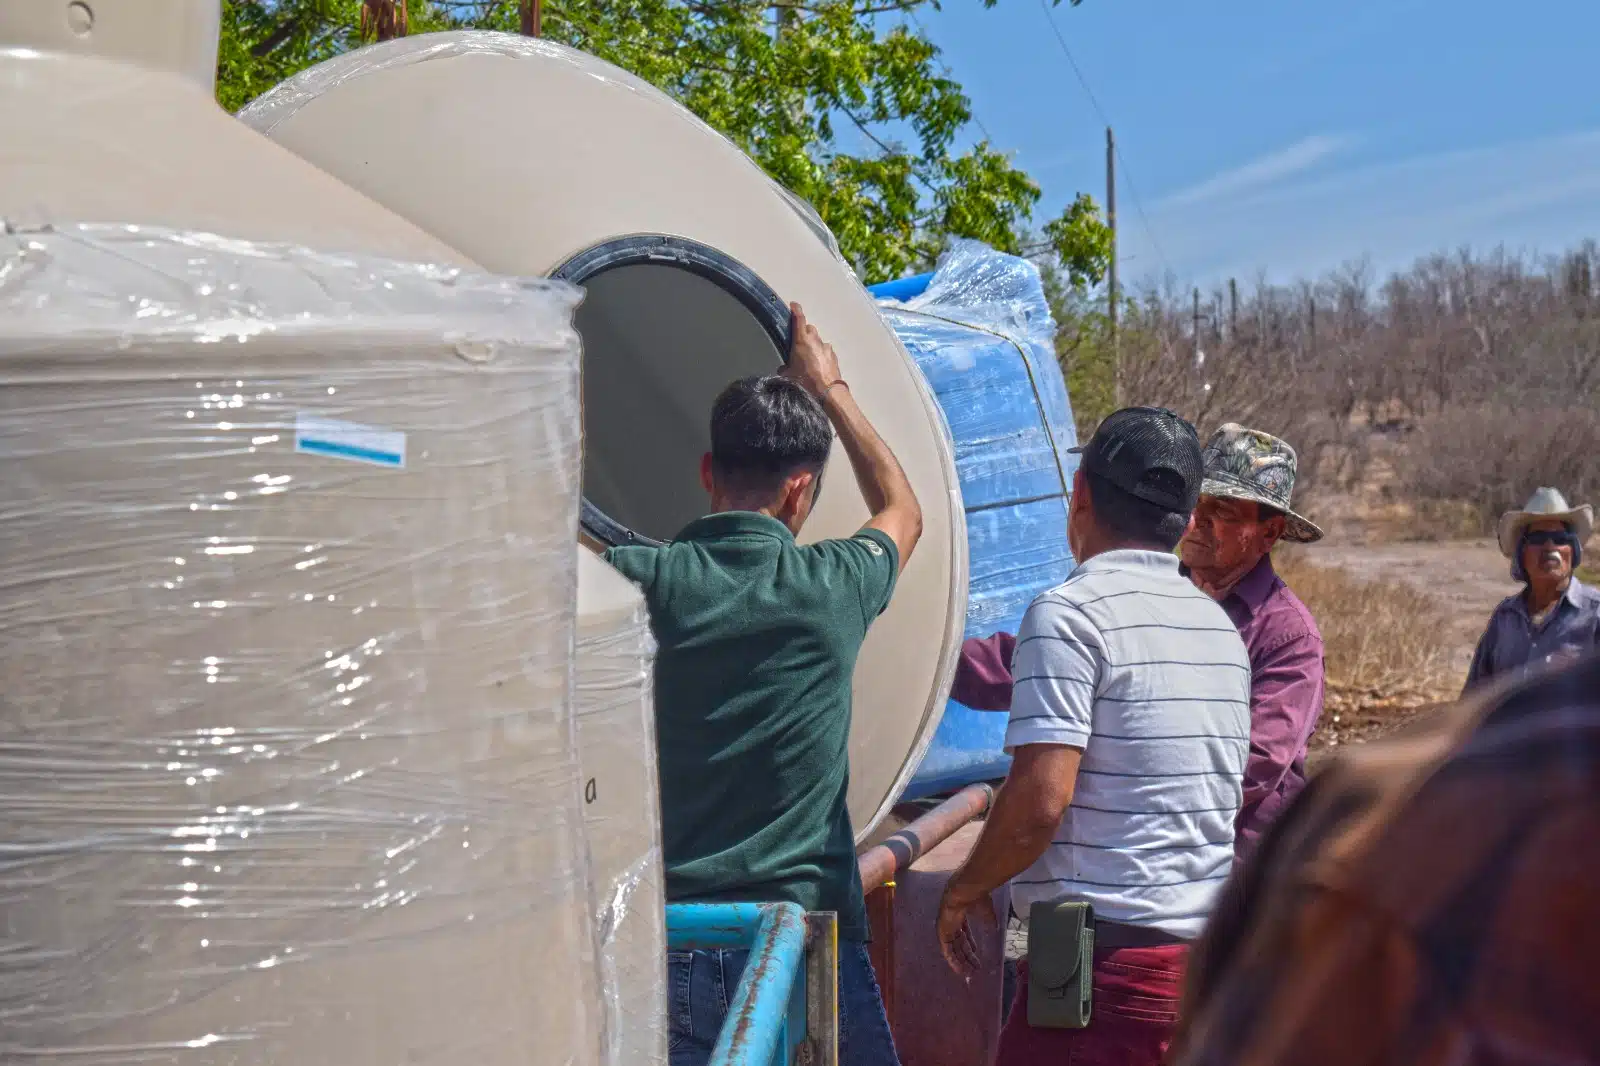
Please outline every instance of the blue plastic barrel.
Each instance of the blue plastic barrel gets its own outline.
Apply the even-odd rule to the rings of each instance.
[[[952,439],[967,523],[970,574],[966,637],[1016,630],[1033,597],[1065,580],[1073,566],[1067,539],[1065,511],[1077,458],[1067,453],[1077,443],[1069,396],[1054,350],[1054,325],[1036,266],[1023,259],[1001,253],[975,242],[959,242],[946,253],[935,272],[871,287],[888,322],[916,361],[940,405]],[[1003,751],[1006,714],[975,711],[951,699],[933,741],[903,798],[913,799],[1004,776],[1010,761]]]

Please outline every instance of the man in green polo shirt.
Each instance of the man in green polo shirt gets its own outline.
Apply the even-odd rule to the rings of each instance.
[[[795,304],[792,354],[782,374],[737,380],[718,397],[711,414],[711,448],[700,469],[712,510],[663,547],[613,547],[605,558],[644,591],[658,648],[655,685],[667,896],[672,901],[787,901],[839,914],[841,1061],[846,1066],[896,1066],[897,1060],[865,946],[867,926],[846,799],[852,675],[868,627],[885,608],[921,533],[921,508],[898,461],[856,405],[833,352]],[[748,954],[742,951],[673,952],[669,960],[671,1066],[700,1066],[708,1059]],[[836,430],[873,517],[855,536],[799,546],[794,539],[808,517]]]

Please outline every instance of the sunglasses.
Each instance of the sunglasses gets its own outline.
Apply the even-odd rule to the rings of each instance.
[[[1525,534],[1525,540],[1527,544],[1535,546],[1545,546],[1549,545],[1562,546],[1576,546],[1576,535],[1569,531],[1532,531]]]

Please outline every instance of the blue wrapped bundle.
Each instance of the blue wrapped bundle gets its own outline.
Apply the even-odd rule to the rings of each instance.
[[[1067,542],[1067,499],[1077,458],[1067,453],[1077,443],[1069,397],[1054,351],[1055,326],[1036,266],[1024,259],[1000,253],[976,242],[960,241],[943,256],[935,273],[872,286],[884,315],[916,361],[941,407],[953,442],[967,522],[970,573],[966,637],[983,637],[1002,630],[1014,632],[1036,594],[1063,581],[1074,565]],[[951,699],[934,740],[904,796],[910,800],[1004,775],[1010,760],[1002,751],[1006,715],[975,711]]]

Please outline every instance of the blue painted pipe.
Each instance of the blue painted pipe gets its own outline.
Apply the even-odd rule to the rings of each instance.
[[[806,922],[804,909],[793,903],[738,903],[730,904],[673,904],[666,907],[668,947],[676,950],[749,949],[750,956],[707,1066],[764,1066],[787,1061],[786,1036],[791,997],[805,963]]]
[[[934,276],[933,272],[921,274],[868,286],[868,291],[875,299],[890,299],[905,301],[922,294],[926,289]]]
[[[685,903],[669,904],[666,908],[666,928],[668,947],[675,950],[750,949],[757,930],[764,920],[769,908],[792,905],[748,902],[744,903]]]

